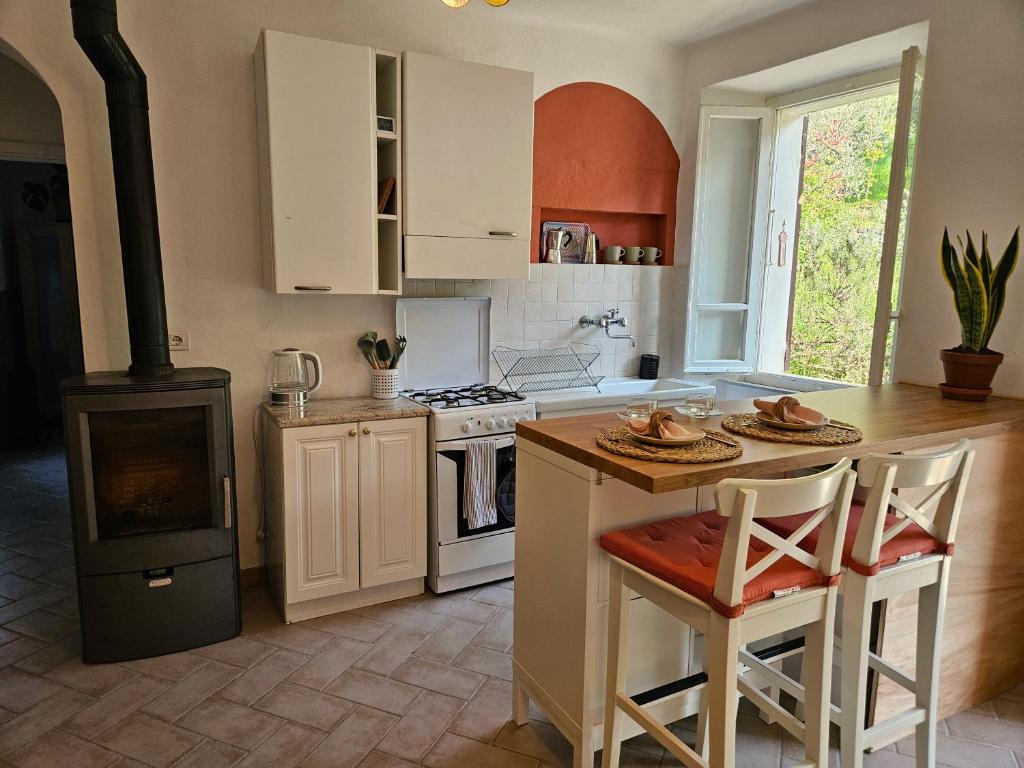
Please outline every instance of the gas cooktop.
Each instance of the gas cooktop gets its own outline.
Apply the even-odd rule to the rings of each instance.
[[[480,384],[465,387],[407,391],[400,393],[405,397],[435,409],[448,409],[519,402],[527,399],[523,395],[491,385]]]

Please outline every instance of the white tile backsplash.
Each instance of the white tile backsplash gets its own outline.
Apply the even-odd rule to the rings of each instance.
[[[686,296],[684,279],[677,267],[665,268],[636,265],[574,265],[530,264],[529,280],[404,280],[404,295],[418,297],[491,296],[491,346],[530,347],[551,347],[576,342],[595,344],[602,354],[593,367],[595,373],[606,376],[637,376],[640,355],[648,352],[662,355],[662,371],[670,370],[673,322],[685,316],[685,306],[679,306],[676,296]],[[581,315],[598,315],[615,306],[629,321],[628,332],[637,336],[637,347],[631,347],[628,340],[610,340],[599,327],[581,328],[577,322]],[[490,368],[492,380],[496,382],[500,375],[493,361]],[[612,333],[624,333],[617,326]]]

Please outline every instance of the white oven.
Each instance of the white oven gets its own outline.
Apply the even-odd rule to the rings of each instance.
[[[431,407],[428,429],[428,585],[438,594],[513,576],[514,559],[516,423],[536,418],[535,404],[526,397],[488,384],[490,347],[489,330],[490,298],[452,298],[416,299],[399,298],[396,308],[396,330],[408,339],[408,347],[399,366],[403,394]],[[463,507],[468,445],[485,440],[496,442],[495,504],[497,512],[497,523],[470,530]]]
[[[534,404],[529,400],[510,404],[450,412],[434,413],[431,418],[428,461],[429,501],[428,584],[437,594],[513,576],[514,562],[516,479],[516,438],[514,431],[516,422],[535,418]],[[469,529],[464,509],[467,446],[483,440],[494,440],[496,451],[495,500],[497,523],[481,528]]]
[[[434,470],[436,474],[436,510],[439,545],[444,545],[511,531],[515,522],[515,434],[496,437],[485,437],[439,442],[434,445]],[[467,447],[470,443],[493,439],[496,445],[496,468],[495,503],[497,510],[497,524],[469,530],[463,507]]]

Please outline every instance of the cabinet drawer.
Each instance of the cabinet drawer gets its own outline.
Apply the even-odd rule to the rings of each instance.
[[[497,238],[464,238],[417,236],[406,235],[405,240],[405,277],[415,279],[421,278],[454,279],[527,279],[529,275],[529,239]]]

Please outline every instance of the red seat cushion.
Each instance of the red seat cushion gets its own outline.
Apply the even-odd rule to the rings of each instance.
[[[925,555],[941,552],[952,552],[952,545],[948,548],[915,523],[911,523],[892,539],[880,547],[879,564],[871,568],[853,561],[852,553],[858,529],[864,514],[864,505],[859,502],[852,502],[843,549],[843,564],[856,572],[869,576],[877,574],[881,568],[896,563],[903,556],[916,554]],[[758,522],[780,536],[788,537],[814,512],[774,518],[760,518]],[[812,531],[800,542],[799,546],[806,551],[813,552],[818,540],[820,527]],[[901,520],[902,516],[889,511],[884,526],[886,530]]]
[[[829,580],[819,572],[787,556],[783,557],[745,585],[742,604],[737,606],[724,605],[713,596],[728,520],[712,511],[655,522],[632,528],[607,533],[601,536],[600,544],[609,553],[663,580],[709,605],[720,614],[729,617],[740,616],[747,606],[772,597],[775,591],[826,585]],[[773,547],[751,537],[747,560],[748,569],[772,551]]]

